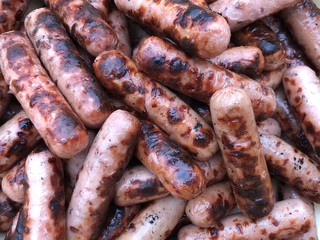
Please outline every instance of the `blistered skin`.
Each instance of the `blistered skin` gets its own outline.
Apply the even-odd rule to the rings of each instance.
[[[70,158],[85,148],[88,143],[88,134],[86,128],[78,117],[73,111],[55,85],[49,77],[41,64],[31,43],[26,36],[19,32],[13,31],[0,35],[0,67],[6,81],[9,86],[10,90],[16,97],[22,106],[24,110],[47,145],[53,153],[62,158]]]
[[[230,28],[225,19],[216,13],[193,4],[187,0],[171,1],[173,0],[160,0],[156,1],[152,0],[115,0],[115,3],[118,9],[126,15],[136,21],[144,25],[158,34],[166,36],[174,41],[183,49],[191,55],[196,55],[203,58],[210,58],[218,55],[227,49],[230,39]]]
[[[94,7],[99,10],[102,15],[105,18],[103,19],[107,19],[108,14],[109,16],[110,8],[110,0],[88,0],[89,3]]]
[[[28,153],[32,151],[41,138],[38,132],[24,111],[21,111],[15,115],[15,116],[0,127],[0,173],[4,172],[9,169],[18,161],[27,156]]]
[[[140,212],[138,214],[131,222],[123,232],[118,238],[118,240],[146,239],[160,240],[164,240],[168,236],[175,226],[179,221],[183,214],[186,203],[184,200],[179,199],[169,196],[168,197],[160,199],[154,201]]]
[[[263,153],[262,151],[257,128],[249,98],[243,90],[236,88],[226,88],[218,91],[212,96],[210,103],[210,107],[212,115],[212,119],[215,131],[225,164],[227,170],[227,174],[231,184],[239,209],[247,216],[253,218],[260,218],[269,214],[273,207],[275,199],[269,174]]]
[[[272,174],[290,186],[295,188],[303,195],[308,197],[315,202],[320,203],[320,168],[307,156],[281,139],[273,135],[267,135],[261,134],[260,139],[263,151],[270,173]]]
[[[284,10],[281,15],[282,18],[289,27],[298,43],[300,44],[306,54],[318,70],[320,70],[320,38],[319,34],[320,30],[320,10],[315,3],[311,0],[304,0],[293,6]]]
[[[0,3],[0,34],[6,32],[13,30],[17,30],[19,28],[20,24],[23,19],[24,14],[27,9],[30,0],[1,0]]]
[[[276,70],[270,71],[264,71],[257,77],[254,80],[264,86],[269,87],[275,90],[275,89],[279,88],[278,87],[281,83],[283,75],[286,69],[285,67],[279,67],[281,68]]]
[[[303,129],[317,156],[320,157],[320,110],[319,106],[320,98],[319,91],[320,93],[320,81],[313,70],[306,66],[297,66],[289,69],[285,72],[284,76],[282,81],[287,98],[289,103],[292,107],[296,113]]]
[[[93,143],[87,156],[82,169],[78,176],[78,180],[71,198],[67,212],[67,239],[96,239],[99,235],[103,225],[103,221],[115,192],[115,184],[121,177],[132,155],[140,129],[140,123],[138,119],[125,111],[117,110],[109,116],[98,133]]]
[[[236,31],[253,22],[259,19],[277,12],[283,9],[291,6],[295,4],[301,0],[284,0],[280,1],[276,0],[271,0],[267,3],[263,0],[258,0],[254,1],[250,0],[218,0],[208,6],[214,11],[223,16],[227,21],[232,31]]]
[[[111,113],[111,108],[108,102],[108,98],[103,88],[80,56],[74,44],[58,18],[49,8],[41,8],[33,11],[26,16],[25,23],[28,35],[32,42],[41,60],[51,77],[74,111],[86,126],[92,128],[99,128]]]
[[[11,95],[9,94],[7,85],[5,81],[1,72],[0,73],[0,118],[2,117],[6,110],[9,104],[11,99]]]
[[[179,231],[178,238],[180,240],[196,240],[201,239],[212,240],[216,240],[220,239],[229,240],[239,239],[244,240],[272,240],[289,238],[306,232],[310,229],[311,219],[311,214],[310,207],[301,200],[299,199],[289,199],[291,200],[286,200],[275,203],[274,208],[270,214],[262,218],[255,220],[246,217],[242,214],[235,214],[227,217],[221,220],[221,224],[215,226],[215,227],[205,229],[193,225],[189,225],[183,228]]]
[[[128,58],[123,54],[117,51],[110,51],[102,54],[97,57],[94,63],[95,73],[105,88],[116,95],[125,103],[131,107],[136,111],[148,117],[154,123],[161,128],[174,140],[190,153],[195,159],[205,161],[212,157],[218,149],[217,143],[215,139],[213,129],[195,112],[186,104],[174,94],[160,84],[151,80],[151,79],[139,71],[133,61]]]
[[[118,42],[118,40],[116,35],[110,26],[103,18],[103,16],[98,9],[91,5],[88,1],[84,0],[45,0],[46,5],[50,7],[61,19],[69,32],[74,39],[84,48],[92,55],[95,56],[106,50],[116,49]]]
[[[132,168],[125,171],[122,177],[116,184],[116,189],[114,199],[115,204],[119,206],[128,206],[140,203],[142,203],[161,198],[166,197],[169,193],[163,186],[157,177],[149,170],[143,166],[137,166]]]
[[[263,70],[265,65],[265,60],[263,54],[259,48],[254,46],[239,46],[237,47],[233,47],[226,50],[221,54],[213,58],[207,59],[210,62],[223,68],[225,68],[236,73],[248,76],[249,77],[254,78],[258,77]]]
[[[281,137],[281,129],[280,125],[276,120],[272,118],[269,118],[263,121],[257,122],[258,129],[259,133],[268,134],[274,135],[278,137]]]
[[[175,197],[185,199],[190,199],[195,197],[205,190],[206,182],[205,176],[203,172],[192,160],[188,153],[171,139],[157,127],[150,122],[142,121],[141,129],[142,133],[139,139],[136,150],[136,156],[148,169],[154,173],[166,189]]]
[[[216,66],[204,60],[189,57],[170,43],[157,37],[149,37],[142,41],[139,45],[134,57],[137,67],[149,76],[165,85],[200,101],[208,103],[213,93],[222,88],[230,86],[235,86],[241,88],[246,91],[251,100],[256,118],[263,119],[271,116],[276,107],[274,91],[252,80]]]
[[[228,215],[229,213],[236,205],[231,186],[230,186],[229,182],[223,182],[209,186],[202,194],[195,198],[188,201],[185,211],[188,217],[194,225],[205,228],[211,227],[219,223],[222,218]]]
[[[19,216],[22,217],[23,233],[23,239],[51,239],[62,240],[66,239],[65,203],[64,182],[64,178],[62,162],[59,158],[55,156],[43,145],[35,149],[32,153],[28,155],[25,165],[25,169],[26,193],[24,203]]]

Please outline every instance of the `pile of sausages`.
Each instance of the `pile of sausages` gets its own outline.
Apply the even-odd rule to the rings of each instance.
[[[101,239],[179,239],[183,240],[248,239],[289,239],[318,240],[313,202],[320,203],[320,81],[317,73],[320,69],[320,10],[312,0],[255,1],[241,0],[113,0],[44,0],[44,7],[26,13],[30,0],[9,1],[0,0],[0,231],[6,232],[6,239]]]

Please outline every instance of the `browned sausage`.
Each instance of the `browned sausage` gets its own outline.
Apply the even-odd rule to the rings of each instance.
[[[22,217],[21,219],[20,215],[21,217],[20,212],[18,212],[13,219],[12,223],[9,229],[6,233],[5,238],[5,240],[23,240],[22,233],[23,235]]]
[[[207,10],[211,11],[211,9],[209,7],[207,2],[205,1],[207,0],[189,0],[190,2],[198,6]]]
[[[284,72],[286,68],[282,67],[282,68],[276,70],[270,71],[264,71],[257,77],[254,80],[267,87],[269,87],[273,89],[277,89],[281,82]]]
[[[0,190],[0,231],[3,232],[7,231],[10,227],[13,221],[13,220],[19,209],[17,204],[13,202]]]
[[[258,129],[259,133],[267,134],[271,134],[277,136],[277,137],[281,137],[281,128],[279,124],[276,120],[272,118],[269,118],[263,121],[257,122]]]
[[[133,61],[128,58],[123,54],[117,51],[109,51],[102,54],[97,57],[94,64],[95,74],[106,88],[112,93],[116,93],[118,98],[122,98],[123,101],[138,112],[146,116],[159,127],[160,127],[173,139],[184,148],[198,160],[206,160],[212,157],[218,149],[217,143],[215,139],[213,129],[194,111],[173,93],[159,83],[151,81],[151,79],[139,71]]]
[[[264,158],[259,139],[259,135],[254,117],[250,100],[244,91],[240,89],[231,87],[218,90],[212,97],[210,103],[210,108],[212,115],[212,119],[215,131],[226,167],[228,176],[239,208],[245,215],[254,218],[260,218],[269,214],[273,207],[275,199],[269,174],[266,163]]]
[[[270,89],[248,78],[236,74],[224,69],[215,66],[204,60],[191,58],[181,51],[177,49],[174,45],[157,37],[150,37],[145,39],[139,44],[137,52],[135,54],[134,59],[139,69],[147,73],[152,78],[159,81],[163,84],[198,100],[209,103],[210,98],[215,91],[224,87],[231,86],[236,86],[244,89],[250,98],[253,106],[256,117],[260,119],[270,117],[276,107],[274,92]]]
[[[8,87],[5,81],[1,72],[0,70],[0,118],[2,117],[6,110],[10,102],[11,98],[11,96],[8,91]]]
[[[95,56],[106,50],[115,49],[118,43],[118,40],[116,35],[110,26],[103,18],[103,16],[98,9],[91,5],[88,1],[84,0],[75,0],[71,1],[59,0],[45,0],[46,5],[48,5],[61,19],[70,33],[73,38],[92,55]]]
[[[110,8],[110,0],[88,0],[89,3],[94,7],[99,10],[102,15],[105,18],[103,19],[107,19],[108,14],[109,16]]]
[[[49,77],[41,64],[31,43],[26,36],[19,32],[13,31],[0,35],[0,67],[6,81],[9,86],[11,92],[15,95],[37,130],[53,153],[62,158],[70,158],[85,148],[88,143],[88,134],[82,122],[73,111],[55,85]]]
[[[115,3],[118,9],[126,15],[146,26],[152,30],[173,40],[183,49],[190,54],[199,56],[203,58],[210,58],[220,54],[226,49],[230,40],[230,28],[225,19],[216,13],[193,4],[187,0],[172,1],[170,0],[157,0],[159,1],[147,0],[142,1],[134,0],[114,0]]]
[[[208,104],[206,104],[202,102],[192,99],[192,100],[189,105],[190,105],[191,108],[203,118],[206,122],[207,123],[211,126],[212,126],[212,121],[210,112],[210,108],[209,108]]]
[[[4,113],[0,119],[0,126],[2,125],[11,119],[22,110],[22,108],[20,104],[16,99],[17,98],[11,97],[11,102],[10,100],[9,104]]]
[[[41,137],[29,118],[28,118],[23,110],[17,114],[10,120],[0,127],[0,173],[1,173],[9,169],[18,161],[27,156],[27,154],[33,150],[33,149],[38,143]]]
[[[90,149],[78,178],[74,191],[71,198],[67,212],[67,239],[96,239],[100,234],[101,229],[103,225],[103,221],[115,192],[115,184],[121,177],[130,159],[140,131],[140,123],[138,119],[127,112],[122,110],[117,110],[109,116],[98,133]]]
[[[80,56],[74,44],[57,16],[49,8],[41,8],[33,11],[26,16],[25,23],[28,35],[32,42],[44,66],[59,89],[75,112],[86,126],[92,128],[100,128],[103,123],[111,113],[107,97],[103,88],[90,70]]]

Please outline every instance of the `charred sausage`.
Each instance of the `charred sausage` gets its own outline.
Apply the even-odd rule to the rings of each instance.
[[[6,110],[9,104],[11,99],[11,95],[9,94],[7,85],[5,81],[1,72],[0,73],[0,118],[2,117]]]

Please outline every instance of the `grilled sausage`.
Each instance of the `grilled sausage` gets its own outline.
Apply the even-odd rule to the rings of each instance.
[[[8,231],[12,223],[14,218],[18,211],[18,205],[10,200],[1,190],[0,193],[0,231],[3,232]]]
[[[271,71],[263,71],[259,76],[254,79],[256,81],[262,85],[269,87],[276,90],[281,83],[284,72],[287,69],[285,68],[284,67],[279,69]]]
[[[204,9],[211,11],[211,9],[209,7],[208,2],[207,4],[206,0],[189,0],[190,2]]]
[[[208,186],[202,194],[195,198],[188,201],[185,211],[188,217],[194,225],[205,228],[211,227],[219,223],[220,219],[228,215],[231,210],[235,207],[235,200],[233,194],[232,189],[229,182],[223,182]]]
[[[24,111],[22,111],[17,114],[10,120],[0,127],[0,173],[1,173],[9,169],[18,161],[27,156],[28,153],[31,152],[36,145],[40,141],[40,136],[38,132],[35,128],[31,121],[26,115]]]
[[[168,197],[160,199],[154,201],[137,215],[118,238],[118,240],[123,240],[142,239],[163,240],[167,237],[178,222],[181,217],[182,217],[186,203],[186,201],[175,198],[169,195]]]
[[[277,137],[281,137],[281,128],[279,124],[276,120],[272,118],[269,118],[263,121],[257,122],[258,129],[259,133],[267,134],[271,134],[277,136]]]
[[[215,66],[204,60],[191,58],[178,49],[172,44],[157,37],[150,37],[145,39],[140,43],[134,59],[139,69],[147,73],[152,78],[159,81],[163,84],[183,93],[198,100],[208,103],[212,94],[223,87],[232,86],[236,86],[244,89],[250,98],[253,106],[256,117],[260,119],[270,117],[276,107],[274,92],[272,90],[261,85],[252,80]]]
[[[236,88],[225,88],[216,92],[212,97],[210,101],[210,107],[212,115],[212,119],[215,131],[225,164],[230,182],[239,208],[245,215],[254,218],[260,218],[269,214],[273,207],[275,201],[271,182],[266,163],[264,158],[259,139],[259,135],[257,129],[250,100],[243,90]]]
[[[117,47],[118,41],[116,35],[110,26],[103,18],[103,16],[98,9],[91,5],[88,1],[84,0],[65,1],[63,0],[45,0],[46,5],[48,5],[61,19],[73,38],[84,48],[92,55],[95,56],[106,50],[114,49]]]
[[[95,74],[106,88],[111,92],[115,93],[128,105],[138,112],[146,116],[158,126],[162,128],[168,135],[184,148],[198,160],[206,160],[212,157],[218,149],[217,143],[215,139],[213,129],[197,114],[187,105],[174,94],[166,88],[159,84],[150,80],[150,78],[140,72],[132,61],[123,54],[117,51],[110,51],[102,54],[97,57],[94,63]]]
[[[89,3],[94,7],[99,10],[102,15],[104,19],[107,19],[107,16],[109,16],[110,8],[110,0],[88,0]]]
[[[221,54],[213,58],[207,59],[211,63],[227,69],[236,73],[245,75],[249,77],[254,78],[258,77],[263,70],[264,69],[265,61],[263,54],[259,48],[254,46],[239,46],[237,47],[233,47],[226,50]]]
[[[0,73],[0,118],[2,117],[6,110],[10,102],[11,98],[11,96],[8,91],[8,88],[1,72]]]
[[[83,124],[70,107],[55,85],[48,76],[37,57],[31,43],[26,36],[21,33],[13,31],[6,33],[0,35],[0,67],[6,81],[9,86],[10,90],[16,97],[21,104],[26,113],[52,152],[58,156],[64,158],[70,158],[85,148],[88,143],[88,134]]]
[[[275,0],[268,1],[268,5],[264,0],[258,0],[254,1],[248,0],[218,0],[208,6],[213,10],[223,16],[228,22],[232,31],[236,31],[249,24],[259,19],[277,12],[283,9],[293,5],[301,0],[284,0],[280,2]]]
[[[1,126],[5,123],[11,119],[22,110],[22,108],[19,102],[13,97],[11,97],[11,102],[10,100],[9,104],[4,113],[0,119],[0,126]]]
[[[274,208],[270,214],[260,219],[256,220],[246,217],[242,214],[237,214],[229,216],[223,219],[220,224],[211,228],[204,229],[193,225],[189,225],[183,228],[179,231],[178,240],[196,240],[200,239],[213,240],[221,239],[228,240],[238,239],[247,240],[257,240],[280,239],[296,236],[309,230],[311,222],[311,212],[309,206],[299,199],[291,199],[278,202],[276,203]]]
[[[46,146],[41,145],[28,155],[25,164],[25,179],[27,187],[26,189],[25,200],[20,214],[22,218],[23,232],[23,239],[52,239],[61,240],[66,239],[65,218],[65,206],[64,181],[62,161],[48,150]]]
[[[157,177],[153,173],[143,166],[136,166],[132,168],[125,171],[121,179],[117,182],[114,200],[115,204],[119,206],[128,206],[140,203],[142,203],[161,198],[166,197],[169,193],[163,186]]]
[[[22,236],[23,232],[22,219],[20,213],[21,212],[18,212],[13,219],[12,223],[9,229],[6,233],[5,238],[5,240],[23,240]]]
[[[210,111],[210,109],[208,105],[202,102],[192,99],[192,100],[189,104],[190,107],[203,118],[206,122],[207,123],[211,126],[212,126],[212,121]]]
[[[103,123],[111,113],[107,97],[102,87],[96,79],[80,56],[74,44],[58,18],[49,8],[41,8],[33,11],[26,16],[25,23],[28,35],[32,42],[44,66],[59,89],[75,112],[86,126],[92,128],[100,128]]]
[[[155,1],[151,0],[140,1],[136,0],[114,0],[115,4],[120,11],[159,34],[170,38],[178,44],[183,49],[190,54],[205,58],[210,58],[218,55],[226,49],[230,40],[230,28],[225,19],[216,13],[210,11],[193,4],[187,0],[172,1],[164,0]]]
[[[103,224],[103,220],[108,210],[109,205],[114,195],[115,189],[115,184],[121,177],[131,157],[140,129],[140,124],[138,119],[125,111],[117,110],[109,116],[98,133],[90,149],[78,178],[74,191],[71,198],[67,212],[67,239],[94,239],[99,237],[100,231]]]
[[[320,70],[320,45],[319,47],[320,38],[319,34],[320,30],[320,10],[317,6],[314,1],[310,0],[302,0],[304,1],[299,1],[296,5],[286,9],[281,14],[282,18],[292,32],[294,36],[297,41],[302,47],[305,52],[309,58],[313,63],[318,70]]]

